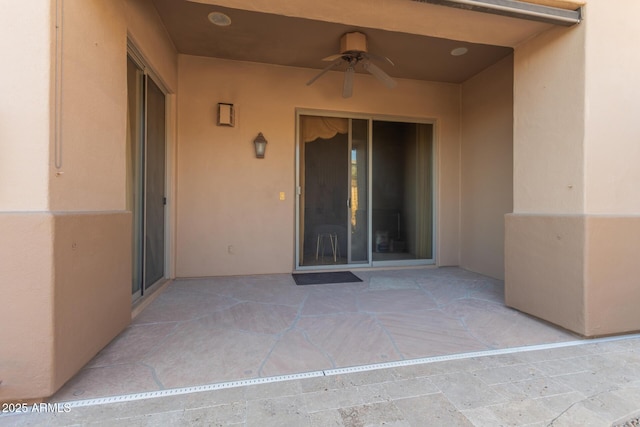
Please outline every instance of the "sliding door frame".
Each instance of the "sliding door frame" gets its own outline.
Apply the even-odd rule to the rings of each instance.
[[[297,108],[295,114],[295,129],[296,133],[295,144],[295,230],[294,271],[317,270],[337,270],[385,267],[423,266],[436,264],[438,235],[437,231],[438,217],[438,194],[439,186],[438,179],[439,173],[438,164],[439,145],[438,136],[438,120],[403,116],[358,113],[302,108]],[[300,175],[301,171],[300,128],[300,118],[305,115],[351,119],[361,119],[368,120],[367,175],[367,201],[368,253],[368,262],[364,263],[324,265],[301,265],[301,226],[300,222],[302,186]],[[372,223],[373,211],[373,199],[372,195],[373,183],[373,121],[397,122],[412,124],[427,124],[432,126],[432,145],[431,149],[432,159],[431,185],[432,189],[432,201],[431,205],[432,213],[432,259],[413,259],[393,261],[373,261],[373,249],[371,244],[373,237]],[[351,120],[349,120],[349,147],[351,147]]]
[[[143,102],[145,106],[143,114],[144,130],[142,155],[144,160],[143,175],[143,186],[145,193],[147,188],[146,164],[147,160],[147,112],[146,103],[148,79],[150,79],[164,95],[165,124],[164,128],[164,190],[165,194],[164,213],[164,251],[162,255],[163,267],[163,276],[145,288],[146,245],[144,241],[147,232],[145,216],[146,206],[146,195],[143,194],[143,217],[142,232],[143,238],[142,247],[142,278],[141,289],[132,294],[132,302],[135,303],[143,299],[147,295],[158,289],[173,276],[172,255],[173,251],[172,247],[174,228],[172,224],[174,216],[173,212],[175,208],[173,203],[175,190],[171,179],[174,159],[174,139],[175,125],[172,113],[174,109],[174,97],[158,74],[149,66],[148,62],[131,40],[127,40],[127,55],[139,68],[142,72],[144,77],[144,91]],[[136,254],[132,253],[132,257],[136,257]]]

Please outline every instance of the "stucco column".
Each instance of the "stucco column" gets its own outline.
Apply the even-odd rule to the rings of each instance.
[[[0,258],[0,402],[16,402],[47,397],[55,392],[131,321],[131,219],[124,202],[125,183],[126,28],[122,1],[89,0],[80,2],[44,1],[25,2],[3,1],[0,22],[4,37],[0,108]]]
[[[506,301],[508,305],[586,336],[596,336],[640,330],[640,315],[637,306],[640,295],[640,264],[636,259],[640,249],[640,199],[636,188],[640,180],[640,119],[640,92],[635,90],[635,80],[640,71],[640,62],[634,52],[640,37],[633,19],[640,10],[640,4],[631,0],[620,1],[613,5],[603,0],[589,0],[583,23],[569,29],[559,28],[543,33],[516,48],[514,71],[514,213],[506,216],[505,245],[505,269]]]
[[[31,389],[49,390],[52,384],[51,363],[54,354],[53,343],[53,220],[48,211],[50,112],[50,88],[51,66],[50,47],[52,40],[50,21],[53,11],[50,2],[5,2],[0,19],[0,25],[17,43],[8,41],[3,44],[3,77],[1,81],[0,114],[2,121],[0,136],[0,246],[0,343],[0,401],[28,395]]]

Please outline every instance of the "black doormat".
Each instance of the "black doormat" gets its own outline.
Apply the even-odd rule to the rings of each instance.
[[[297,285],[315,285],[339,283],[362,282],[362,280],[349,271],[343,272],[332,272],[310,273],[303,273],[291,274]]]

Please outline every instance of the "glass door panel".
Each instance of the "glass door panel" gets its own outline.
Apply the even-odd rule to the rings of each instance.
[[[143,205],[144,183],[143,175],[144,159],[143,151],[144,143],[144,129],[143,125],[144,115],[144,72],[132,59],[128,57],[127,66],[128,100],[127,105],[127,149],[126,156],[127,178],[127,192],[126,207],[132,214],[132,294],[137,296],[141,295],[143,271],[142,266],[144,232],[143,223]]]
[[[165,95],[152,79],[147,79],[147,113],[146,166],[145,219],[145,289],[164,277],[165,231],[165,132],[166,127],[165,112]]]
[[[351,128],[350,167],[349,183],[350,193],[348,220],[350,240],[349,263],[369,263],[369,248],[368,244],[369,238],[368,215],[368,169],[369,121],[364,119],[351,119]]]
[[[346,220],[348,213],[348,149],[349,145],[348,130],[348,119],[310,116],[301,116],[300,121],[301,128],[300,149],[300,174],[302,191],[300,203],[300,220],[301,248],[300,265],[346,264],[347,260],[347,224]]]
[[[372,134],[373,138],[372,226],[373,236],[372,243],[373,261],[429,260],[433,259],[432,172],[432,125],[400,122],[374,121]]]

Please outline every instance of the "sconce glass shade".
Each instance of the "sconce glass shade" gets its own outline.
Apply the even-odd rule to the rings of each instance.
[[[264,137],[262,133],[259,133],[257,137],[254,140],[256,158],[260,159],[265,157],[265,154],[267,141]]]

